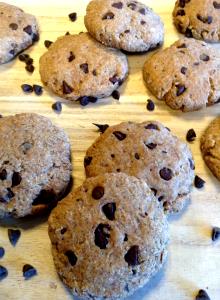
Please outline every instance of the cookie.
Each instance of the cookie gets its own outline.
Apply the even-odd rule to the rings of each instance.
[[[62,196],[67,192],[71,178],[70,146],[69,141],[64,131],[56,126],[48,119],[42,116],[35,114],[25,113],[6,117],[0,119],[0,151],[1,155],[0,160],[0,217],[10,216],[17,217],[23,217],[27,215],[39,214],[53,207]]]
[[[159,16],[148,7],[141,3],[136,1],[126,0],[93,0],[88,4],[85,19],[85,25],[90,34],[97,40],[105,45],[131,52],[141,52],[150,50],[161,45],[164,39],[164,26],[162,21]]]
[[[126,122],[109,127],[93,144],[87,151],[84,163],[87,177],[95,176],[107,172],[122,172],[143,179],[148,184],[163,207],[165,212],[170,213],[177,212],[181,210],[190,198],[190,192],[194,177],[194,164],[191,152],[187,145],[181,141],[159,122],[145,122],[141,123]]]
[[[220,38],[220,1],[201,0],[197,1],[198,0],[178,0],[176,2],[173,14],[174,23],[179,31],[184,34],[188,37],[192,37],[196,39],[204,40],[207,42],[219,42]]]
[[[49,47],[48,51],[40,58],[40,70],[41,78],[45,85],[55,93],[61,97],[71,100],[79,100],[84,97],[88,97],[92,99],[110,96],[115,89],[124,81],[128,73],[128,64],[126,56],[118,50],[104,47],[104,46],[97,42],[87,33],[82,33],[78,35],[68,35],[61,37]]]
[[[185,112],[198,110],[210,105],[212,105],[219,102],[220,96],[220,55],[219,51],[213,48],[204,42],[192,39],[182,38],[169,47],[152,55],[146,62],[144,66],[143,73],[148,89],[159,99],[165,101],[167,105],[176,110],[181,110]]]
[[[15,57],[18,53],[32,45],[34,42],[38,41],[39,37],[39,31],[36,18],[31,15],[26,13],[18,7],[1,2],[0,3],[0,18],[1,22],[0,27],[0,64],[6,63]]]
[[[218,117],[211,122],[206,130],[202,136],[201,141],[201,151],[205,162],[211,171],[215,176],[216,178],[220,180],[220,117]]]
[[[49,219],[49,234],[52,244],[52,252],[55,265],[58,273],[63,282],[70,288],[72,293],[85,299],[107,299],[111,300],[126,297],[148,282],[153,275],[161,268],[167,257],[168,227],[167,220],[156,199],[145,182],[136,178],[121,174],[106,174],[88,179],[78,188],[62,201],[58,205],[52,212]]]

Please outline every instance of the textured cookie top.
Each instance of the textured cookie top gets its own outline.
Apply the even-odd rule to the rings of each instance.
[[[208,42],[218,42],[220,38],[220,1],[202,0],[178,0],[175,5],[174,11],[173,12],[174,22],[180,32],[185,33],[187,37],[193,37],[197,39],[202,39]]]
[[[204,133],[201,139],[201,149],[203,156],[204,159],[206,163],[215,176],[220,180],[220,116],[210,123],[210,124]]]
[[[29,46],[35,41],[38,40],[38,27],[37,22],[35,17],[29,14],[24,13],[20,8],[1,2],[0,3],[0,64],[6,62],[10,60],[18,53]]]
[[[169,47],[154,54],[145,62],[143,73],[148,88],[156,97],[163,100],[173,109],[179,109],[183,111],[189,111],[198,110],[208,105],[211,105],[219,101],[220,95],[220,52],[203,42],[192,39],[182,38]]]
[[[105,47],[96,41],[87,33],[82,33],[78,35],[67,35],[59,38],[56,42],[52,44],[47,52],[40,58],[40,72],[42,80],[47,86],[60,96],[72,100],[76,100],[84,96],[96,97],[99,98],[111,95],[111,94],[123,81],[126,77],[128,72],[128,65],[126,56],[117,50]]]
[[[108,128],[93,144],[87,151],[84,163],[87,176],[92,177],[107,172],[123,172],[128,174],[145,180],[163,206],[165,211],[172,212],[176,212],[182,209],[186,201],[190,196],[190,191],[194,177],[194,164],[191,152],[186,144],[170,133],[168,129],[158,122],[148,122],[138,123],[126,122]]]
[[[70,147],[68,139],[64,131],[52,124],[50,120],[42,116],[27,113],[6,117],[0,119],[0,213],[0,217],[7,215],[11,215],[17,217],[22,217],[29,214],[35,214],[45,209],[56,202],[58,197],[64,192],[70,180],[71,171],[70,154]]]
[[[155,198],[145,182],[121,173],[122,174],[107,174],[85,180],[84,184],[67,196],[52,212],[49,219],[49,234],[52,244],[53,257],[58,273],[63,281],[72,291],[74,295],[80,296],[84,299],[118,299],[118,297],[124,297],[132,293],[139,287],[143,286],[162,266],[167,254],[166,247],[168,239],[168,229],[166,219]]]
[[[105,45],[121,49],[132,52],[138,52],[145,51],[158,46],[163,43],[164,35],[164,29],[163,24],[159,16],[153,12],[150,8],[139,2],[128,0],[92,0],[87,7],[87,12],[85,18],[85,24],[90,34]]]

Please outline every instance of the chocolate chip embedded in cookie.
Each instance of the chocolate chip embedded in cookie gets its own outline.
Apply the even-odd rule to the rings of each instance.
[[[106,174],[87,179],[82,186],[71,192],[52,212],[49,219],[49,235],[51,240],[54,263],[62,281],[69,287],[74,296],[78,296],[84,299],[104,299],[109,300],[123,298],[129,295],[147,283],[155,273],[161,269],[167,257],[168,225],[164,214],[158,202],[145,182],[136,178],[122,173],[118,174]],[[94,198],[94,193],[99,196]]]

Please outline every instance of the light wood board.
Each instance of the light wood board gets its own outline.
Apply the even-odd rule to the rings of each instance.
[[[204,164],[200,154],[199,141],[201,134],[210,121],[220,113],[220,105],[213,106],[198,112],[184,113],[172,111],[162,102],[155,100],[156,109],[153,113],[146,110],[146,102],[149,96],[142,78],[142,66],[148,54],[129,56],[130,76],[120,89],[121,95],[120,103],[110,98],[102,100],[97,105],[90,105],[84,108],[64,100],[62,115],[55,114],[51,108],[52,103],[59,99],[47,91],[40,97],[32,95],[24,95],[20,87],[22,83],[41,83],[38,71],[38,59],[46,51],[44,44],[44,39],[54,40],[67,31],[75,33],[85,30],[83,23],[83,18],[88,0],[48,0],[44,1],[40,0],[7,0],[12,4],[17,5],[38,17],[41,30],[41,38],[39,42],[27,51],[35,60],[36,71],[31,76],[25,71],[23,63],[16,59],[10,63],[0,66],[0,114],[6,115],[24,112],[35,112],[48,117],[55,123],[63,127],[69,135],[71,140],[73,160],[75,187],[79,186],[85,177],[83,166],[83,159],[86,150],[98,135],[92,122],[113,124],[123,121],[159,120],[172,129],[175,134],[184,140],[188,128],[194,128],[198,136],[197,140],[190,145],[196,162],[196,173],[206,180],[205,190],[193,190],[192,197],[192,202],[182,215],[170,218],[170,230],[171,236],[169,250],[169,259],[164,271],[160,274],[146,287],[128,299],[147,300],[186,300],[193,299],[199,288],[207,288],[212,300],[220,300],[220,243],[213,244],[210,237],[212,226],[220,226],[220,185]],[[50,244],[47,232],[47,219],[38,219],[33,221],[29,220],[25,222],[17,221],[0,222],[0,246],[5,247],[6,253],[0,263],[9,269],[9,277],[0,283],[0,300],[68,300],[73,298],[63,285],[57,276],[54,267],[50,250]],[[169,45],[177,39],[178,35],[172,23],[172,11],[175,0],[145,0],[144,2],[160,14],[165,24],[166,31],[165,40],[165,46]],[[10,245],[7,235],[7,227],[17,227],[22,228],[21,238],[15,248]],[[38,276],[28,281],[24,280],[22,276],[22,267],[24,263],[34,264],[38,271]],[[68,16],[69,12],[77,12],[79,17],[75,24],[69,21]]]

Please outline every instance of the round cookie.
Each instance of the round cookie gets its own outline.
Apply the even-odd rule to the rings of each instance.
[[[9,61],[15,57],[18,53],[27,48],[39,39],[38,28],[37,22],[35,17],[31,15],[24,12],[24,11],[17,7],[6,3],[0,2],[0,18],[1,22],[0,27],[0,64],[5,63]]]
[[[112,299],[117,299],[126,297],[148,282],[153,275],[161,268],[167,257],[168,229],[167,220],[156,199],[145,182],[136,178],[121,174],[106,174],[85,180],[84,184],[67,196],[52,212],[49,219],[49,234],[52,244],[52,253],[57,271],[62,280],[70,289],[75,296],[80,296],[84,299]]]
[[[200,39],[204,40],[208,42],[219,42],[220,38],[220,1],[200,0],[178,0],[176,2],[173,14],[174,23],[179,31],[183,33],[188,37],[193,37],[196,39]]]
[[[87,151],[84,163],[87,177],[95,176],[107,172],[122,172],[145,180],[154,193],[166,212],[171,213],[180,211],[184,206],[186,202],[190,199],[190,192],[194,177],[194,164],[191,152],[187,145],[172,134],[168,129],[158,122],[145,122],[141,123],[125,122],[118,125],[109,127],[93,144]]]
[[[209,168],[218,180],[220,180],[220,117],[218,117],[211,122],[201,138],[201,149],[204,160]]]
[[[141,3],[136,1],[126,0],[92,0],[87,7],[87,12],[85,18],[85,25],[90,34],[96,39],[107,46],[125,50],[131,52],[143,52],[159,46],[163,43],[164,37],[164,26],[159,16],[153,12],[150,8]]]
[[[71,100],[77,100],[83,97],[100,98],[109,96],[126,79],[128,72],[128,64],[126,56],[118,50],[105,47],[96,41],[87,33],[83,33],[76,35],[68,35],[58,38],[58,40],[50,46],[49,50],[40,58],[40,72],[42,81],[54,92],[63,98]]]
[[[156,53],[147,60],[144,66],[143,73],[148,89],[159,99],[165,101],[167,105],[176,110],[181,110],[185,112],[190,111],[198,110],[205,107],[219,102],[220,96],[220,55],[219,51],[213,48],[204,42],[192,39],[183,38],[177,41],[172,45],[170,47]]]
[[[30,214],[39,214],[47,210],[56,205],[57,201],[64,196],[67,191],[71,178],[70,146],[68,138],[63,130],[52,124],[50,120],[42,116],[35,114],[25,113],[6,117],[0,119],[0,151],[1,155],[0,160],[0,217],[10,216],[17,217],[23,217]]]

